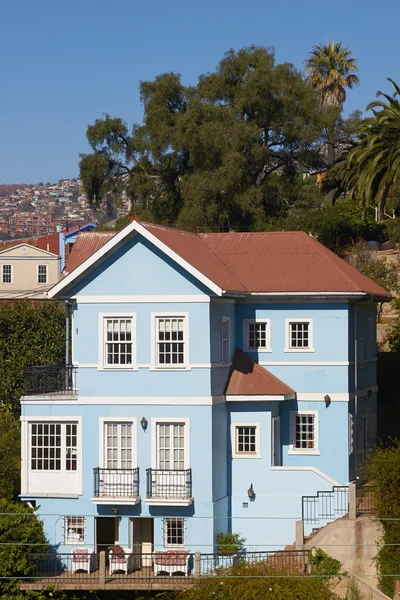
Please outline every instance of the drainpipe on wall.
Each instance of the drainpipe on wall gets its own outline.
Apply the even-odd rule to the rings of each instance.
[[[66,365],[70,364],[70,309],[71,305],[70,305],[69,301],[66,301],[66,338],[65,359],[65,363]]]
[[[357,467],[358,459],[357,461],[358,443],[358,353],[357,330],[357,304],[354,305],[354,421],[353,434],[354,456],[354,470],[356,481],[358,477],[357,471]]]

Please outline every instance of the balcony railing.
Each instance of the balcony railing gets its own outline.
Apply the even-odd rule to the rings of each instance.
[[[47,365],[43,366],[29,366],[25,367],[24,376],[24,391],[25,395],[60,394],[70,394],[76,392],[76,378],[77,368],[72,365]]]
[[[139,468],[131,469],[117,469],[95,468],[94,471],[94,498],[137,498],[139,495]]]
[[[146,470],[147,476],[147,498],[180,499],[188,499],[192,497],[192,476],[191,469],[179,470],[168,470],[150,469],[152,468]]]

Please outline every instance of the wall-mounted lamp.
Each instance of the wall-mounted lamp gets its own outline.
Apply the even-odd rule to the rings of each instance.
[[[331,403],[331,398],[327,393],[324,397],[324,402],[325,400],[326,409]]]
[[[141,428],[142,426],[143,431],[146,431],[148,423],[148,422],[145,417],[143,417],[140,422],[141,424]]]
[[[372,390],[370,389],[369,388],[366,395],[368,400],[369,399],[372,397]]]
[[[249,488],[247,494],[248,492],[248,498],[249,496],[250,500],[254,500],[255,496],[255,492],[253,486],[252,482]]]
[[[118,515],[119,513],[119,508],[116,506],[114,506],[112,510],[113,510],[114,515]]]

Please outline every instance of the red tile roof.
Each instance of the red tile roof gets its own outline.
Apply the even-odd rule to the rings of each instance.
[[[217,233],[202,233],[196,234],[163,226],[143,222],[139,222],[147,231],[224,291],[229,292],[280,294],[334,293],[353,294],[361,293],[386,298],[391,296],[383,288],[361,273],[304,232]],[[114,236],[114,232],[80,233],[68,259],[65,271],[69,273]]]
[[[237,348],[234,355],[232,366],[225,393],[228,396],[251,396],[255,395],[266,396],[282,396],[295,394],[295,391],[267,370],[255,362],[246,354]]]
[[[67,259],[66,264],[64,269],[64,273],[69,273],[82,263],[114,236],[116,232],[80,232],[77,237],[77,238]]]

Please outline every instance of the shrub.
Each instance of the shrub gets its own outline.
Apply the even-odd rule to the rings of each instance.
[[[231,555],[237,553],[244,545],[247,539],[240,537],[240,533],[229,533],[223,534],[222,532],[217,535],[218,553],[222,555]]]

